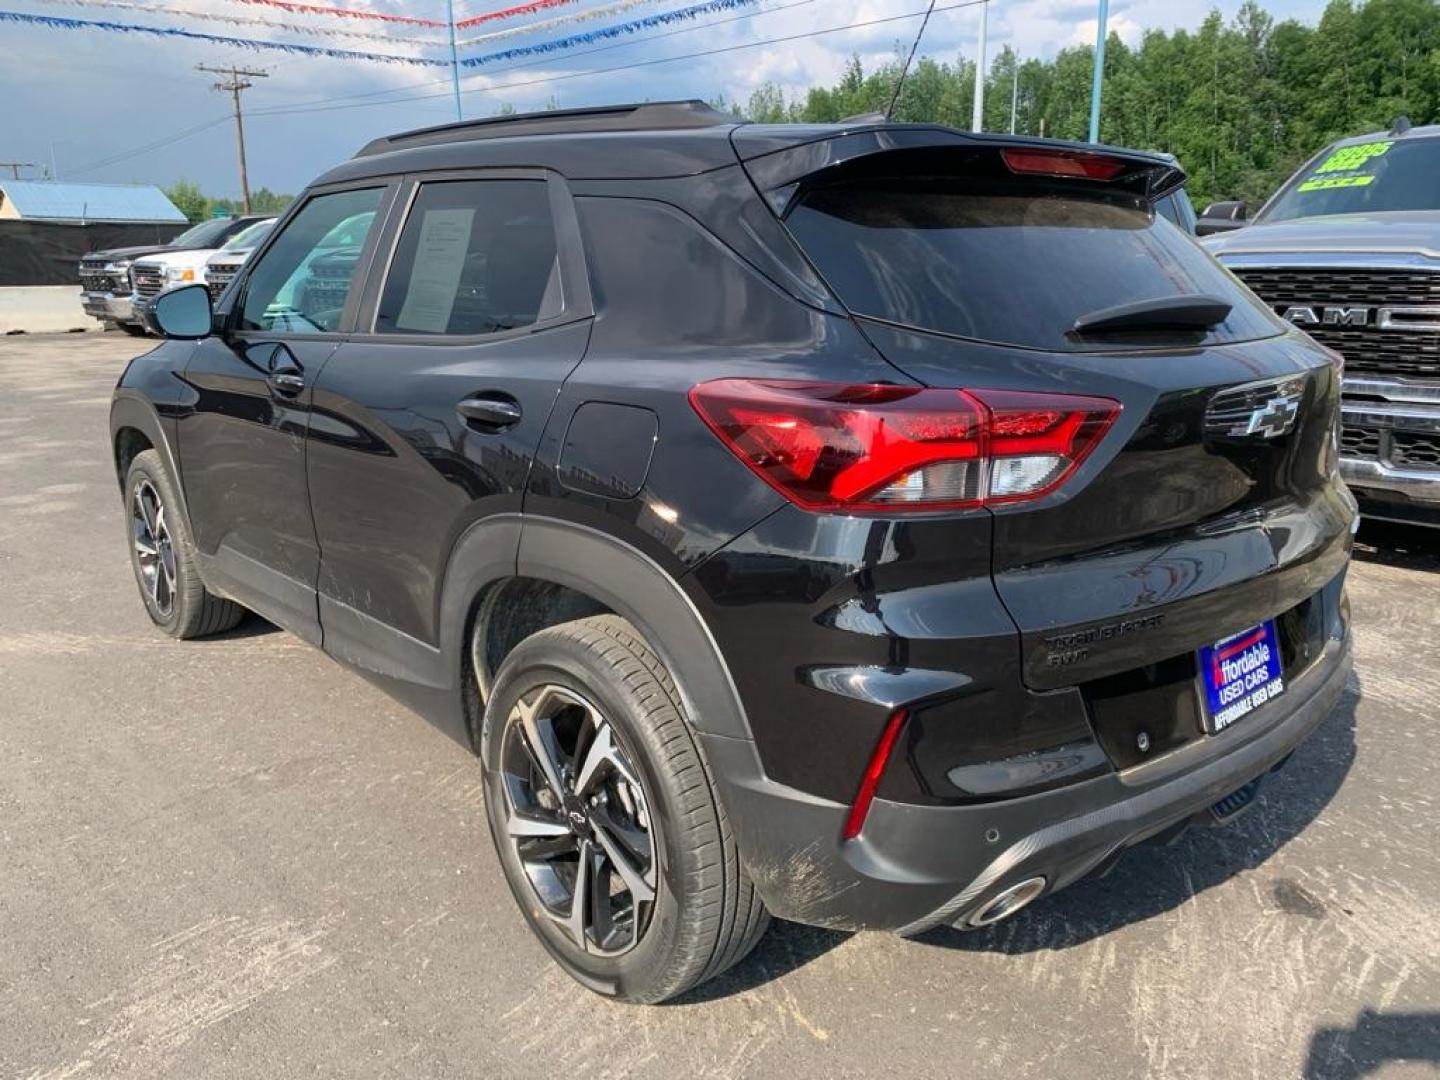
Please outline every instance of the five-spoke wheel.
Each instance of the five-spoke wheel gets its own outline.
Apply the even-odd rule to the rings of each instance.
[[[582,951],[614,956],[632,949],[644,934],[656,893],[656,852],[654,827],[644,786],[611,725],[592,702],[566,687],[548,684],[526,692],[511,708],[502,738],[501,759],[506,833],[538,903]]]
[[[142,587],[153,603],[155,612],[163,619],[169,616],[173,608],[176,589],[176,564],[172,538],[167,524],[165,507],[154,485],[146,478],[134,486],[131,502],[132,539]]]
[[[555,959],[582,984],[605,995],[636,1002],[661,1002],[724,970],[750,952],[769,919],[739,860],[734,840],[676,685],[665,666],[632,624],[611,613],[561,623],[531,634],[510,650],[493,678],[479,730],[488,823],[507,882],[532,930]]]

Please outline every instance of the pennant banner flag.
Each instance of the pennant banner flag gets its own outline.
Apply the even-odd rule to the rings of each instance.
[[[626,35],[708,14],[752,6],[759,0],[708,0],[706,2],[574,35],[459,60],[461,66],[471,68],[505,60],[560,51],[577,46]]]
[[[139,34],[198,41],[210,44],[259,51],[270,50],[302,55],[321,56],[336,59],[394,63],[431,67],[450,67],[450,61],[339,49],[324,46],[274,42],[231,37],[169,27],[156,27],[106,21],[38,15],[0,10],[0,21],[75,30],[98,30],[117,33]]]
[[[578,0],[530,0],[530,2],[460,19],[455,23],[457,31],[494,21],[499,21],[539,12],[575,3]]]
[[[661,0],[624,0],[602,7],[590,8],[557,17],[524,24],[457,41],[459,48],[547,30],[562,26],[611,17],[643,6],[656,4]]]
[[[316,24],[299,24],[256,17],[196,11],[158,4],[135,3],[128,0],[34,0],[43,4],[126,10],[140,13],[168,15],[198,19],[238,26],[271,28],[288,32],[316,37],[334,37],[419,46],[449,45],[447,38],[410,38]]]
[[[237,3],[262,6],[285,11],[294,14],[307,14],[331,16],[362,20],[405,24],[424,27],[448,29],[449,25],[446,21],[363,10],[342,8],[283,0],[231,0]]]

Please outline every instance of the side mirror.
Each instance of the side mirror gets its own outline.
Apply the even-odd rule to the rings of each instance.
[[[1234,230],[1243,227],[1246,222],[1248,211],[1247,202],[1238,200],[1213,203],[1207,206],[1197,221],[1196,235],[1205,236]]]
[[[146,322],[153,331],[168,338],[183,340],[198,340],[210,335],[213,327],[212,301],[207,286],[200,284],[190,284],[162,293],[149,303],[145,313]]]

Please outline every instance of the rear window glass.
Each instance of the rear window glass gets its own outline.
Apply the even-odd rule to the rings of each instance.
[[[953,177],[930,178],[864,178],[811,190],[789,213],[786,224],[851,312],[899,324],[978,340],[1050,350],[1114,349],[1117,336],[1079,338],[1070,333],[1078,318],[1118,305],[1184,295],[1211,294],[1235,305],[1227,320],[1204,335],[1204,342],[1232,341],[1274,335],[1280,331],[1270,315],[1191,239],[1137,197],[1118,195],[1103,199],[1040,187],[1015,190]]]

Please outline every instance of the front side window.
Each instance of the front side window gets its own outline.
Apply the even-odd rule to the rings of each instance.
[[[434,182],[421,186],[402,232],[377,313],[375,331],[384,334],[482,335],[526,327],[558,313],[562,306],[555,234],[547,186],[543,180],[496,180]]]
[[[335,332],[339,326],[363,249],[385,189],[377,187],[320,195],[308,201],[257,263],[246,284],[239,328],[243,330],[303,334]]]

